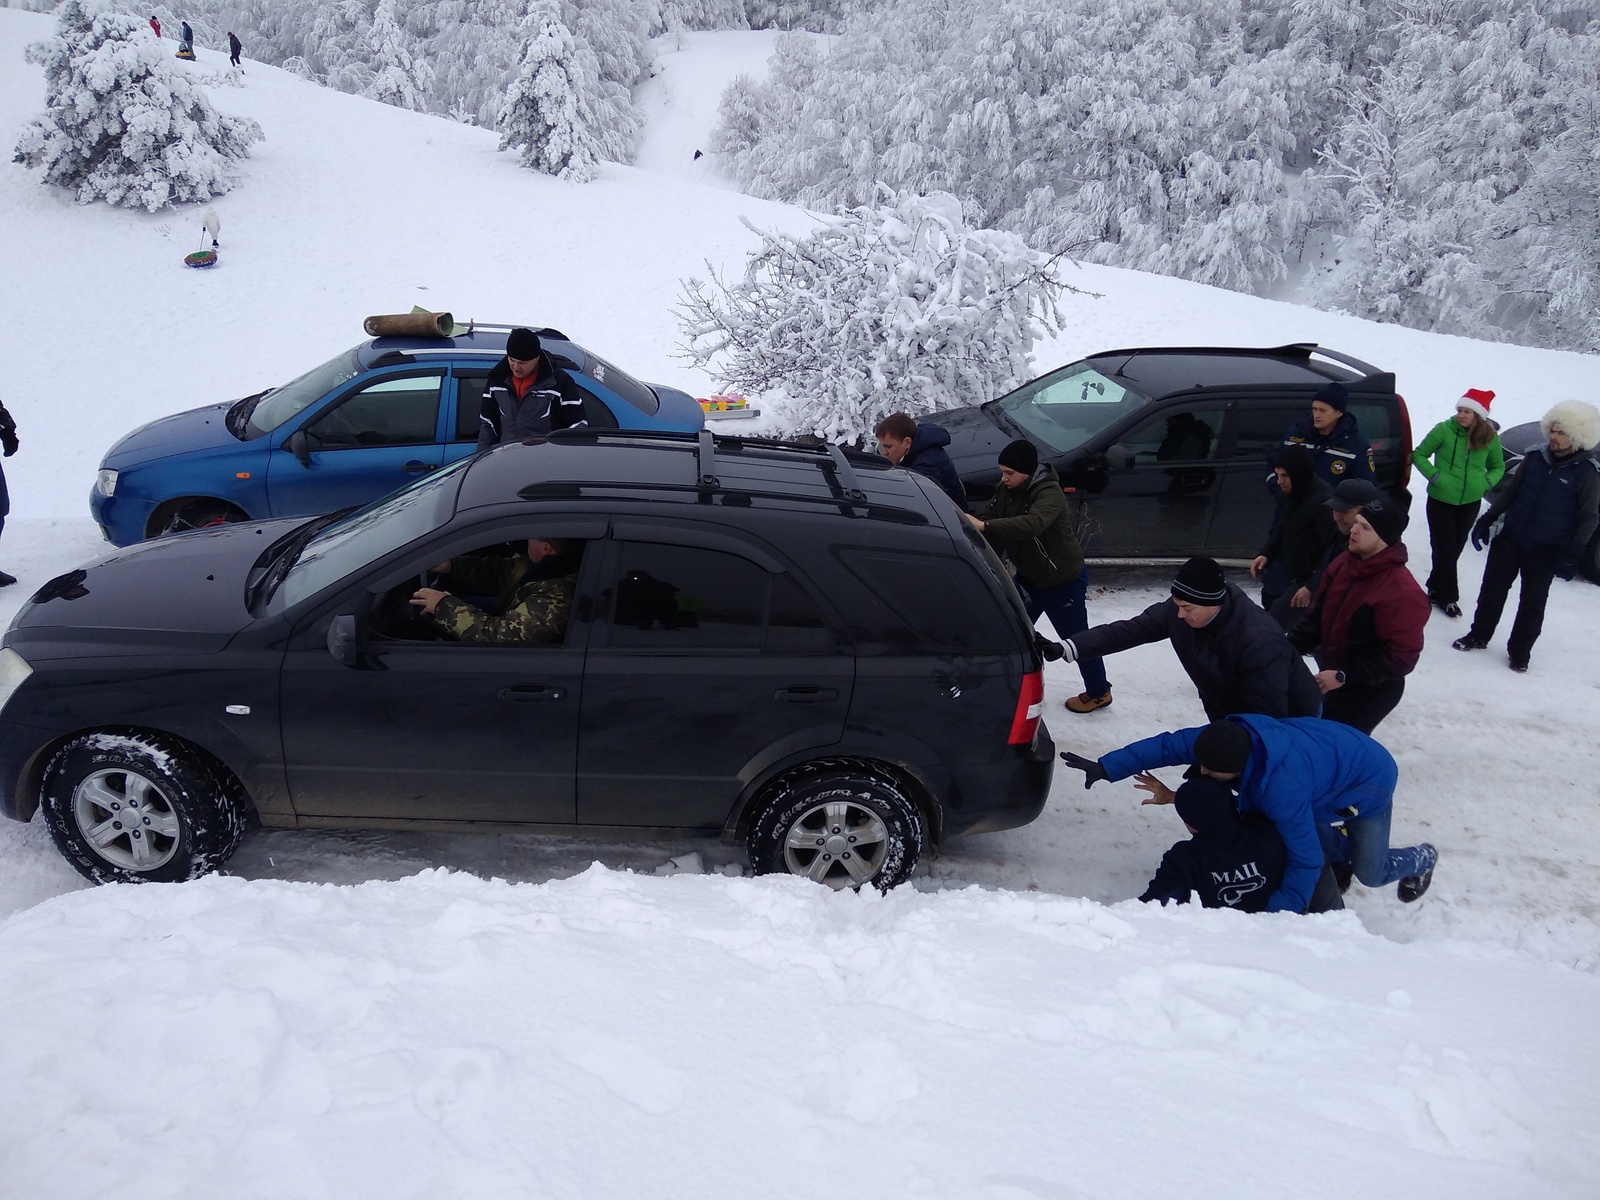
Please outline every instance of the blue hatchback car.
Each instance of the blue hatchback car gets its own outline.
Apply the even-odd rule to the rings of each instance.
[[[91,496],[91,510],[109,542],[124,546],[159,534],[224,522],[321,514],[366,503],[475,450],[483,392],[489,372],[504,354],[509,325],[475,325],[471,332],[451,337],[378,337],[363,343],[283,385],[233,402],[210,405],[157,420],[126,435],[104,456]],[[695,431],[704,427],[703,413],[696,399],[677,389],[642,383],[551,329],[537,329],[545,353],[569,372],[584,396],[587,422],[593,428]]]

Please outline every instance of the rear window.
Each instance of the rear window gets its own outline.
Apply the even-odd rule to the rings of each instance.
[[[1015,650],[1018,643],[1017,631],[1008,611],[968,563],[950,556],[840,546],[833,551],[843,565],[916,634],[919,642],[942,649],[973,652]]]
[[[591,380],[600,387],[613,394],[645,415],[656,415],[660,406],[659,398],[653,390],[602,358],[585,351],[583,365],[578,372]]]

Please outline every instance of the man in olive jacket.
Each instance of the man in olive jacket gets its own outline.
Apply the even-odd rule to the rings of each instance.
[[[1108,655],[1140,645],[1169,639],[1182,666],[1195,685],[1209,721],[1236,713],[1255,713],[1276,718],[1318,716],[1323,703],[1318,685],[1278,623],[1237,586],[1226,582],[1221,567],[1211,558],[1196,557],[1183,564],[1172,585],[1170,600],[1159,601],[1134,618],[1095,627],[1069,637],[1064,643],[1065,659]]]
[[[1088,575],[1060,481],[1052,466],[1039,464],[1036,446],[1023,438],[1009,443],[999,455],[1001,485],[979,519],[963,514],[1014,567],[1015,581],[1032,619],[1047,614],[1058,638],[1067,639],[1089,627],[1086,606]],[[1086,691],[1065,701],[1068,709],[1081,715],[1111,704],[1111,687],[1099,657],[1077,658]]]

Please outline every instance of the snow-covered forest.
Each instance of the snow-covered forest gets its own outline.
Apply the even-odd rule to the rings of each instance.
[[[740,0],[196,0],[179,11],[160,2],[151,11],[172,29],[189,19],[201,46],[222,48],[231,29],[253,57],[345,91],[502,130],[532,166],[547,159],[573,180],[588,176],[588,156],[630,161],[640,121],[631,91],[652,72],[652,38],[684,30],[807,29],[780,40],[765,79],[738,78],[725,94],[713,145],[717,167],[750,193],[831,212],[872,203],[879,190],[955,193],[970,227],[1013,231],[1037,249],[1315,305],[1418,328],[1592,352],[1600,341],[1600,2],[1582,0]],[[529,63],[530,25],[537,25],[536,70],[560,47],[563,92],[528,129]],[[10,0],[15,7],[50,10],[55,0]]]

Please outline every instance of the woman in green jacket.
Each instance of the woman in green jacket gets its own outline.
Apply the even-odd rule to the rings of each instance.
[[[1428,480],[1427,512],[1433,566],[1425,587],[1432,603],[1452,619],[1460,617],[1457,563],[1477,517],[1483,496],[1498,483],[1506,471],[1500,437],[1489,420],[1489,407],[1496,393],[1471,387],[1457,403],[1455,416],[1437,424],[1414,450],[1413,463]]]

